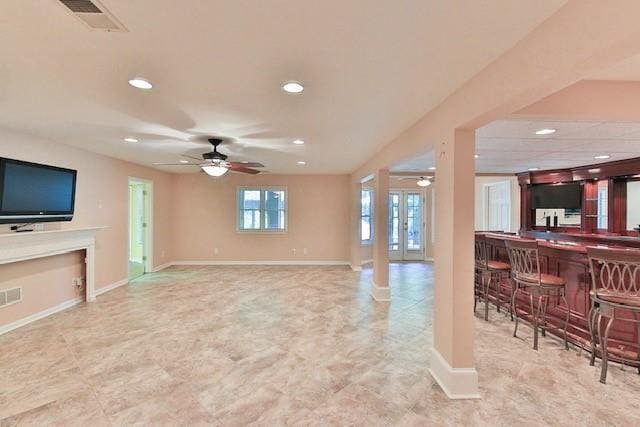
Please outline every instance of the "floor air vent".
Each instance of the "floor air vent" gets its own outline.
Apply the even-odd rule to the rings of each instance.
[[[14,288],[10,289],[0,290],[0,308],[6,306],[16,303],[21,302],[22,298],[22,288]]]
[[[96,30],[112,32],[123,32],[128,30],[103,6],[96,0],[58,0],[67,10],[91,29]]]

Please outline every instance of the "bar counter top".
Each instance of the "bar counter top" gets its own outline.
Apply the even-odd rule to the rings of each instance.
[[[505,241],[512,239],[536,239],[539,243],[540,268],[542,273],[563,277],[566,281],[566,294],[570,309],[570,315],[568,332],[571,343],[590,349],[590,336],[587,319],[591,306],[591,279],[587,255],[587,247],[594,247],[618,249],[640,249],[640,238],[627,236],[592,235],[576,233],[551,233],[535,231],[525,231],[520,235],[496,232],[480,232],[476,233],[486,237],[489,259],[509,262]],[[637,354],[636,349],[628,344],[638,342],[638,332],[636,326],[627,321],[615,321],[611,330],[610,350],[614,355],[623,353],[628,356],[630,352],[634,358]],[[518,314],[526,316],[530,316],[529,294],[523,291],[518,293]],[[565,308],[552,306],[549,312],[561,318],[566,314]],[[504,284],[502,290],[510,289],[510,285]]]

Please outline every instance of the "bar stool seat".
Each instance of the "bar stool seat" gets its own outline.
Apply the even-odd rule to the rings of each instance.
[[[540,281],[543,286],[565,286],[566,282],[567,281],[563,278],[558,276],[543,273],[541,274],[540,275]]]
[[[618,295],[613,294],[609,294],[601,290],[598,294],[598,298],[602,301],[607,302],[618,305],[622,308],[626,306],[630,308],[640,308],[640,296],[635,297],[631,296],[622,297]],[[589,292],[592,297],[595,297],[595,292],[593,290]]]
[[[511,267],[510,264],[505,262],[493,260],[489,260],[487,263],[487,266],[489,270],[505,271],[510,271]]]

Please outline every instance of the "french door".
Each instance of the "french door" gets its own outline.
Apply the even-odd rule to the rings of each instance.
[[[389,260],[424,260],[424,230],[423,195],[421,191],[401,190],[389,191],[389,217],[388,226]]]

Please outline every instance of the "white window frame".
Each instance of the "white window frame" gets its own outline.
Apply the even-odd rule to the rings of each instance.
[[[362,245],[370,245],[373,243],[374,233],[374,193],[373,189],[367,188],[361,189],[360,202],[359,204],[360,208],[360,217],[359,226],[360,240]],[[368,192],[370,194],[369,213],[368,215],[369,219],[370,230],[369,239],[362,239],[362,218],[366,216],[362,214],[362,196],[364,192]]]
[[[286,186],[241,186],[237,187],[236,196],[236,231],[243,234],[250,233],[255,233],[262,234],[266,233],[271,234],[280,234],[288,232],[288,204],[289,200],[288,189]],[[265,206],[265,199],[264,194],[268,191],[283,191],[285,195],[284,214],[284,229],[268,229],[264,227],[264,215],[266,211]],[[241,227],[242,223],[241,213],[243,212],[241,195],[243,191],[261,191],[259,212],[260,222],[260,228],[256,229],[245,229]]]

